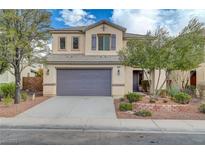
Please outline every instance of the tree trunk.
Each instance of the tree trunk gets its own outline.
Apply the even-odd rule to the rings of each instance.
[[[16,50],[16,55],[15,66],[14,70],[15,68],[15,93],[14,104],[16,104],[20,103],[20,90],[21,80],[20,65],[20,52],[18,48]]]
[[[17,73],[15,69],[15,87],[16,85],[15,90],[15,94],[14,103],[17,104],[20,102],[20,85],[21,81],[19,80],[21,80],[20,76],[20,72],[18,70]]]

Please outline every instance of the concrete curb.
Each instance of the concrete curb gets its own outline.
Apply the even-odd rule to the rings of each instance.
[[[89,118],[85,119],[75,118],[66,118],[50,119],[18,118],[0,118],[0,129],[57,129],[61,129],[81,131],[85,131],[116,132],[121,132],[150,133],[170,133],[193,134],[205,134],[205,120],[154,120],[148,119],[150,120],[136,119],[99,119]]]

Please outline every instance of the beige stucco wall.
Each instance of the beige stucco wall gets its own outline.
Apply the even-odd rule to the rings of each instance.
[[[44,95],[56,95],[56,69],[59,68],[111,68],[112,70],[112,96],[117,97],[121,97],[128,93],[129,92],[133,92],[133,70],[142,70],[138,68],[133,68],[120,65],[48,65],[44,67],[44,74],[43,81],[44,87],[43,91]],[[49,75],[47,75],[47,70],[49,70]],[[120,70],[120,74],[118,76],[118,70]]]
[[[85,36],[86,35],[77,33],[69,34],[71,33],[66,34],[62,34],[61,33],[57,34],[52,34],[52,49],[54,54],[63,54],[61,53],[75,54],[84,53],[85,51]],[[72,47],[72,37],[79,37],[79,50],[73,50]],[[66,39],[66,48],[65,50],[59,49],[59,38],[61,37],[65,37]]]
[[[121,48],[122,50],[123,44],[123,33],[122,31],[105,24],[105,29],[103,32],[102,28],[102,25],[100,25],[88,30],[87,32],[86,30],[85,37],[85,52],[86,50],[85,54],[88,55],[117,55],[117,50],[118,52]],[[97,43],[97,49],[93,51],[92,50],[91,48],[92,34],[116,34],[116,50],[103,51],[99,51],[98,48],[98,40]]]
[[[197,85],[202,82],[205,82],[205,63],[204,63],[200,64],[200,65],[196,70],[196,77],[197,75],[196,81]]]
[[[132,92],[132,82],[133,84],[132,75],[133,69],[129,67],[127,67],[120,65],[48,65],[44,67],[44,74],[43,81],[44,87],[43,91],[44,95],[56,95],[56,68],[112,68],[112,95],[116,97],[120,97],[129,92]],[[120,70],[120,75],[117,74],[118,70]],[[47,75],[47,70],[49,70],[49,75]]]
[[[162,89],[166,89],[166,81],[163,86],[163,82],[164,82],[166,78],[166,74],[164,70],[161,70],[161,75],[159,75],[159,70],[155,70],[151,72],[150,73],[150,77],[152,82],[151,83],[151,90],[150,88],[152,94],[154,91],[154,89],[158,89],[156,90],[160,89],[161,85],[162,87]],[[159,78],[159,83],[158,81]],[[157,85],[158,82],[158,87]]]

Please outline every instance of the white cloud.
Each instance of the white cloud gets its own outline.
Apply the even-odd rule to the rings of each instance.
[[[135,33],[144,34],[149,30],[153,30],[156,28],[157,24],[157,23],[159,16],[160,11],[158,10],[113,10],[113,14],[111,18],[111,20],[115,23],[119,24],[127,28],[127,32],[131,32]]]
[[[196,17],[202,22],[205,22],[205,10],[185,10],[179,9],[181,10],[114,10],[111,19],[112,21],[125,27],[126,27],[128,32],[138,33],[141,34],[145,34],[148,30],[152,30],[152,31],[158,27],[156,26],[161,26],[167,28],[171,35],[175,35],[179,33],[183,28],[185,26],[186,26],[191,18]]]
[[[94,15],[90,14],[85,11],[81,9],[74,9],[72,10],[67,9],[60,11],[60,18],[57,18],[57,20],[62,21],[66,24],[64,25],[75,26],[82,26],[91,24],[95,22],[95,18],[96,18]]]

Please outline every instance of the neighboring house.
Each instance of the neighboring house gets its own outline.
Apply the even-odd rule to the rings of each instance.
[[[52,42],[52,53],[47,58],[47,63],[44,68],[43,91],[44,95],[74,96],[123,96],[129,92],[140,91],[141,82],[144,78],[144,72],[139,68],[134,68],[123,66],[120,61],[118,55],[118,51],[124,47],[126,47],[127,40],[135,38],[139,39],[145,37],[142,35],[126,33],[126,28],[120,26],[104,20],[88,26],[74,27],[63,29],[56,29],[50,30],[53,39]],[[157,80],[155,73],[151,80]],[[156,81],[151,83],[153,83],[152,87],[155,86]]]
[[[23,78],[24,77],[33,77],[35,76],[35,72],[38,71],[41,67],[42,69],[42,64],[34,64],[31,66],[29,66],[24,69],[21,74],[21,82]],[[4,83],[15,82],[15,76],[9,71],[8,71],[4,72],[4,73],[0,75],[0,83]]]

